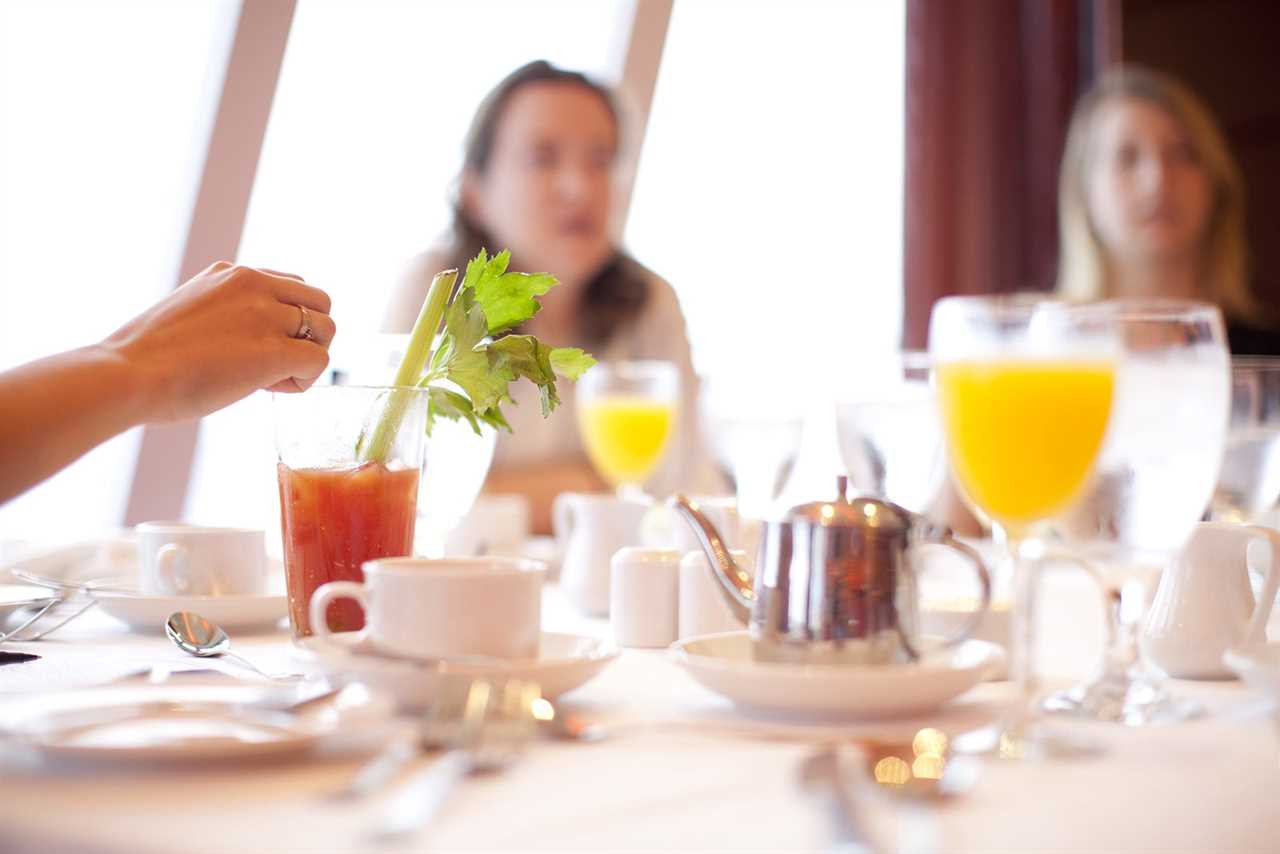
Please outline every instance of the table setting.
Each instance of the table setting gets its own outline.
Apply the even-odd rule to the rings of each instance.
[[[282,534],[278,562],[261,531],[158,519],[87,543],[5,546],[0,605],[0,850],[139,851],[324,850],[1263,851],[1280,836],[1270,794],[1280,768],[1280,643],[1275,645],[1279,534],[1266,523],[1280,499],[1280,481],[1239,486],[1248,464],[1224,464],[1277,430],[1260,364],[1229,359],[1215,308],[1181,301],[1069,305],[1031,298],[946,298],[935,308],[928,352],[905,353],[833,411],[843,470],[805,502],[780,504],[781,480],[802,434],[747,411],[724,465],[734,473],[734,495],[649,495],[643,490],[681,416],[674,370],[659,363],[603,363],[548,348],[548,360],[493,330],[469,352],[492,348],[554,396],[554,379],[584,379],[575,407],[590,459],[614,493],[562,493],[553,503],[554,540],[529,538],[519,500],[476,500],[493,451],[482,431],[502,415],[477,405],[478,385],[431,386],[467,348],[434,334],[446,317],[451,336],[484,301],[450,281],[432,291],[390,386],[329,385],[273,399]],[[989,533],[960,536],[932,511],[950,482]],[[427,432],[443,411],[475,426],[482,453],[449,455],[449,433]],[[721,400],[704,404],[704,430],[732,429],[733,410]],[[433,521],[427,549],[414,529],[446,503],[450,522]],[[772,444],[753,461],[749,437],[768,433]]]

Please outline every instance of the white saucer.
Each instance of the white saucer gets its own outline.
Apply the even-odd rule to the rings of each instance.
[[[761,711],[829,717],[870,718],[913,715],[933,709],[977,685],[990,669],[1001,664],[1004,657],[1001,647],[985,641],[970,640],[949,651],[932,653],[916,663],[873,667],[806,666],[754,661],[751,641],[745,630],[690,638],[672,645],[671,656],[697,681],[740,706]]]
[[[545,632],[541,633],[539,657],[532,660],[515,660],[494,665],[462,663],[430,664],[382,656],[359,638],[358,632],[332,634],[327,640],[310,637],[293,641],[295,653],[303,662],[314,665],[331,681],[340,684],[358,682],[394,698],[401,709],[420,710],[430,705],[445,680],[458,677],[529,680],[538,683],[544,697],[553,698],[576,688],[593,678],[617,657],[618,651],[612,644],[587,636]]]
[[[272,628],[289,614],[287,595],[163,596],[153,596],[120,592],[94,591],[92,595],[99,601],[99,607],[110,616],[125,623],[132,629],[148,633],[163,634],[165,621],[175,611],[192,611],[228,629]]]
[[[1245,682],[1250,688],[1280,704],[1280,643],[1258,643],[1228,649],[1223,656],[1223,662]]]
[[[241,686],[140,686],[128,688],[88,689],[43,696],[39,702],[16,703],[2,713],[3,734],[9,739],[53,760],[108,762],[206,762],[295,755],[311,750],[321,738],[335,733],[338,719],[329,715],[296,715],[251,706],[264,697],[261,689]]]

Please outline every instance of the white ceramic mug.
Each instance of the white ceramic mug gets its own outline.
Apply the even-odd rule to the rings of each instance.
[[[611,494],[563,493],[555,498],[552,508],[552,522],[557,542],[561,549],[560,585],[571,602],[578,610],[588,615],[603,616],[608,615],[610,600],[610,560],[620,548],[637,544],[641,519],[649,505],[636,501],[625,500]]]
[[[209,527],[176,522],[145,522],[136,526],[140,566],[139,587],[143,594],[163,596],[181,595],[194,596],[264,595],[268,585],[263,530]]]
[[[358,633],[357,644],[367,641],[375,648],[390,654],[424,659],[475,656],[509,659],[536,659],[539,644],[541,588],[546,566],[540,562],[510,558],[429,558],[399,557],[365,562],[363,584],[349,581],[328,582],[316,590],[310,602],[310,622],[318,639],[330,634],[325,614],[330,602],[349,597],[360,603],[365,615],[365,628]]]

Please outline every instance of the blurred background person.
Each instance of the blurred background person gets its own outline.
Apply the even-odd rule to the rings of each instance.
[[[1078,103],[1070,124],[1060,174],[1059,219],[1062,240],[1058,292],[1072,299],[1160,296],[1206,299],[1217,304],[1224,313],[1232,352],[1280,355],[1280,337],[1274,312],[1259,304],[1249,289],[1245,221],[1245,192],[1241,173],[1212,114],[1186,87],[1164,74],[1129,66],[1110,73]]]
[[[654,494],[706,486],[711,475],[699,461],[696,416],[697,384],[678,300],[670,285],[631,257],[616,244],[611,226],[616,164],[623,135],[620,111],[612,92],[581,74],[535,60],[509,74],[483,99],[466,134],[463,166],[452,199],[453,223],[446,242],[414,259],[393,297],[384,322],[385,332],[408,333],[418,314],[435,271],[450,268],[462,270],[483,246],[491,253],[510,249],[511,269],[553,273],[561,284],[541,298],[542,310],[522,329],[554,346],[582,346],[602,361],[649,359],[669,361],[677,366],[682,384],[679,423],[661,469],[646,486]],[[534,532],[550,529],[550,502],[562,490],[597,491],[607,488],[586,457],[575,420],[573,383],[561,383],[562,411],[543,420],[534,388],[513,387],[516,406],[504,410],[514,432],[500,434],[485,491],[522,494],[530,499]]]

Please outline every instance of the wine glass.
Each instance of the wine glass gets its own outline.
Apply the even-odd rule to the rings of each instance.
[[[657,469],[676,429],[680,389],[679,374],[674,363],[658,361],[622,361],[597,364],[578,381],[576,410],[579,427],[588,455],[597,472],[616,489],[621,498],[643,495],[642,485]]]
[[[860,493],[889,500],[917,513],[925,513],[937,498],[945,482],[946,464],[940,424],[936,416],[933,390],[930,384],[930,363],[928,354],[921,351],[904,351],[878,363],[885,373],[874,376],[864,376],[859,388],[836,404],[836,425],[840,453],[853,485]]]
[[[742,518],[756,521],[768,518],[792,471],[800,448],[804,424],[800,403],[795,396],[773,391],[764,402],[758,392],[760,388],[747,378],[717,377],[702,384],[699,397],[700,420],[704,441],[720,469],[731,482],[735,491],[737,513]]]
[[[1280,498],[1280,358],[1263,356],[1247,356],[1232,358],[1231,410],[1224,457],[1210,509],[1214,520],[1242,523],[1257,522],[1275,507]]]
[[[1086,561],[1106,591],[1111,628],[1108,647],[1098,671],[1085,682],[1045,700],[1049,711],[1135,725],[1186,719],[1200,712],[1198,704],[1170,696],[1163,687],[1163,676],[1140,661],[1138,635],[1148,608],[1150,589],[1166,563],[1181,549],[1203,515],[1217,484],[1227,433],[1230,387],[1229,357],[1220,312],[1212,305],[1182,299],[1119,300],[1112,303],[1125,352],[1116,380],[1116,399],[1110,432],[1097,464],[1095,477],[1081,499],[1052,525],[1072,553]]]
[[[1118,346],[1108,306],[1075,306],[1027,297],[950,297],[939,300],[932,312],[929,337],[934,379],[949,463],[963,495],[977,513],[989,520],[1004,550],[1013,583],[1014,603],[1010,672],[1020,692],[1020,704],[1004,722],[996,747],[1003,758],[1047,756],[1069,746],[1053,740],[1036,723],[1036,682],[1031,660],[1034,633],[1035,569],[1028,556],[1046,522],[1066,510],[1087,485],[1106,433],[1112,407]]]

